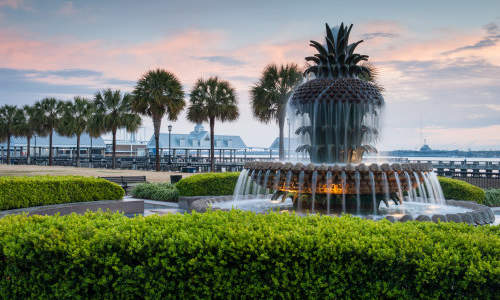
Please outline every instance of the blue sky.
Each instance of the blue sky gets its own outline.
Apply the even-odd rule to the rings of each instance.
[[[238,122],[216,125],[217,133],[241,134],[247,144],[255,146],[268,146],[278,133],[277,125],[259,123],[250,115],[248,88],[255,83],[266,64],[293,62],[303,66],[303,57],[313,52],[308,46],[309,39],[321,39],[326,21],[333,26],[341,21],[354,23],[353,38],[366,40],[358,50],[368,55],[380,71],[380,80],[386,90],[384,95],[387,103],[384,121],[384,135],[379,145],[379,149],[416,148],[422,143],[420,136],[427,138],[433,148],[447,148],[500,149],[500,1],[371,1],[314,1],[309,3],[284,1],[61,1],[0,0],[0,103],[29,104],[48,95],[70,100],[75,95],[91,96],[97,89],[110,87],[130,91],[139,77],[149,69],[160,67],[176,73],[183,83],[187,93],[196,78],[217,75],[230,81],[237,89],[241,110],[241,118]],[[194,126],[182,116],[174,125],[174,132],[188,132]],[[151,121],[144,119],[147,136],[151,133]],[[169,123],[166,119],[163,123],[164,132]]]

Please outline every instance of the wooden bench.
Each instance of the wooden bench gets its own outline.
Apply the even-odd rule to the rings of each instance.
[[[119,185],[127,192],[127,190],[131,185],[139,183],[143,183],[146,182],[146,176],[112,176],[108,177],[98,177],[104,179],[105,179],[111,182],[115,183]]]

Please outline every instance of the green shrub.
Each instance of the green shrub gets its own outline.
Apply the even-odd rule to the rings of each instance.
[[[106,180],[92,177],[66,176],[49,176],[17,177],[0,177],[0,210],[12,209],[54,204],[103,200],[112,200],[121,199],[124,195],[123,189],[118,185],[110,182]]]
[[[484,190],[478,187],[461,180],[443,177],[439,177],[439,181],[442,188],[445,199],[464,200],[470,201],[474,201],[481,204],[484,203],[485,198],[485,194]]]
[[[155,200],[162,201],[167,201],[176,202],[179,197],[179,193],[175,185],[168,183],[142,183],[135,186],[131,192],[133,196],[138,198]]]
[[[473,227],[465,224],[424,222],[392,223],[385,221],[378,222],[349,217],[336,218],[315,216],[305,217],[274,213],[261,215],[248,212],[233,211],[195,214],[127,218],[118,214],[88,213],[84,216],[74,215],[59,217],[27,216],[10,216],[0,220],[0,275],[0,298],[7,299],[40,298],[149,299],[261,298],[334,299],[492,299],[498,296],[500,272],[500,226]]]
[[[177,183],[176,186],[181,196],[185,196],[228,195],[232,195],[239,176],[239,172],[228,172],[224,173],[211,173],[199,174],[184,178]]]
[[[500,206],[500,189],[489,189],[485,190],[485,199],[484,204],[490,206],[495,207]]]

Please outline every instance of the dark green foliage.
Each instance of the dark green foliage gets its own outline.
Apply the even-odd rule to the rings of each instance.
[[[42,217],[11,216],[0,220],[0,246],[2,258],[0,262],[0,297],[6,299],[42,298],[137,299],[263,299],[419,299],[492,299],[498,296],[500,272],[500,226],[475,227],[456,223],[391,223],[387,221],[377,222],[350,217],[339,218],[312,216],[306,218],[292,215],[274,213],[261,215],[248,212],[232,211],[195,214],[127,218],[118,214],[89,213],[84,216]]]
[[[318,42],[314,41],[310,41],[310,46],[314,47],[319,52],[313,56],[306,57],[306,61],[314,63],[315,64],[306,69],[305,74],[312,73],[318,78],[330,78],[367,76],[371,77],[371,69],[363,65],[358,65],[360,62],[368,60],[368,56],[359,54],[354,52],[357,46],[364,41],[361,41],[349,44],[349,38],[351,30],[353,26],[352,24],[348,27],[341,23],[335,33],[327,23],[326,28],[325,46]]]
[[[445,199],[463,200],[472,201],[483,204],[485,199],[485,194],[484,190],[478,187],[461,180],[443,177],[439,177],[439,180]]]
[[[210,127],[210,167],[211,173],[215,171],[215,130],[214,128],[216,119],[221,122],[232,121],[236,120],[239,116],[239,111],[237,103],[236,91],[228,81],[222,80],[217,77],[211,77],[205,81],[203,78],[197,80],[190,94],[190,104],[188,108],[187,116],[188,120],[197,123],[208,122]]]
[[[279,154],[280,160],[285,160],[284,133],[286,114],[286,110],[288,99],[295,88],[303,79],[302,73],[297,65],[293,63],[279,66],[272,64],[266,66],[258,82],[250,90],[253,115],[261,122],[268,123],[272,121],[276,121],[279,127]]]
[[[500,189],[489,189],[485,190],[485,199],[484,204],[492,207],[496,207],[500,206]]]
[[[178,182],[176,186],[181,196],[195,196],[218,195],[232,195],[239,176],[239,172],[228,172],[224,173],[209,173],[194,175],[183,179]]]
[[[91,177],[65,176],[36,176],[32,177],[0,177],[0,210],[12,209],[54,204],[103,200],[114,200],[121,199],[124,195],[123,189],[118,185],[105,180]]]
[[[175,185],[168,183],[142,183],[135,186],[131,192],[132,195],[137,198],[154,200],[163,201],[177,202],[179,197],[179,193]]]

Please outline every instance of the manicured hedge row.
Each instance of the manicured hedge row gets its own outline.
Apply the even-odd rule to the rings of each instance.
[[[179,197],[179,193],[175,185],[168,183],[143,183],[135,186],[131,192],[133,196],[138,198],[155,200],[162,201],[177,202]]]
[[[484,190],[478,187],[461,180],[443,177],[439,177],[439,180],[445,199],[463,200],[472,201],[482,204],[485,199],[485,194]]]
[[[127,218],[119,214],[89,213],[84,216],[42,217],[11,216],[0,220],[0,297],[7,299],[31,298],[158,299],[242,298],[349,299],[429,299],[492,299],[498,296],[500,272],[500,226],[475,227],[456,223],[409,222],[393,224],[387,221],[378,222],[349,217],[336,218],[315,216],[305,217],[273,213],[263,215],[240,211],[220,212],[194,214]]]
[[[118,185],[105,180],[92,177],[64,176],[49,176],[17,177],[0,177],[0,210],[12,209],[54,204],[103,200],[114,200],[121,199],[124,195],[123,189]]]
[[[240,172],[227,172],[225,173],[207,173],[194,175],[183,179],[176,183],[176,186],[179,191],[181,196],[185,196],[226,195],[232,195]]]

